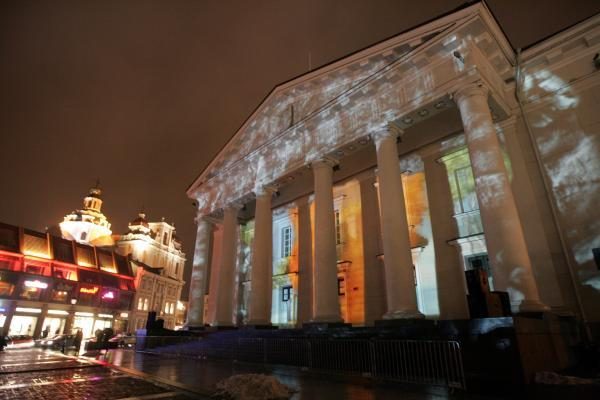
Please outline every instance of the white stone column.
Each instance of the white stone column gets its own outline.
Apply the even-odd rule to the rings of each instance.
[[[312,163],[314,178],[315,225],[314,244],[314,275],[313,279],[314,289],[313,317],[311,322],[323,322],[332,323],[341,322],[340,309],[338,297],[336,241],[335,232],[333,193],[333,167],[334,163],[329,160],[323,160]]]
[[[466,137],[475,183],[489,259],[492,265],[495,286],[500,290],[508,292],[512,303],[519,312],[548,310],[547,306],[540,301],[537,285],[534,277],[521,223],[504,163],[503,155],[492,119],[488,104],[488,89],[481,84],[470,84],[460,89],[454,94],[454,98],[459,107]]]
[[[387,309],[384,319],[395,319],[424,318],[423,314],[419,312],[417,304],[415,281],[408,227],[396,139],[398,133],[390,131],[383,131],[373,135],[376,147],[378,167],[379,188],[381,209],[381,222],[383,243],[386,287]]]
[[[224,210],[223,231],[221,257],[221,264],[218,272],[219,276],[217,277],[218,285],[215,307],[215,326],[233,326],[233,302],[235,291],[234,285],[236,261],[237,237],[237,220],[238,212],[241,207],[239,204],[231,204]]]
[[[456,222],[453,217],[454,211],[447,172],[444,165],[435,160],[438,153],[422,155],[426,182],[427,194],[435,257],[435,265],[440,315],[440,319],[469,319],[469,313],[464,268],[460,262],[456,247],[450,245],[446,241],[454,239],[458,236]]]
[[[263,187],[257,190],[256,197],[254,235],[252,253],[251,282],[251,288],[248,325],[269,325],[271,321],[272,279],[272,223],[272,214],[271,205],[272,195],[276,189],[269,187]]]
[[[186,325],[190,328],[202,327],[204,324],[203,316],[204,306],[204,297],[206,292],[207,282],[207,271],[209,267],[211,242],[213,227],[212,223],[204,217],[197,218],[197,233],[190,284],[189,295],[189,304]]]

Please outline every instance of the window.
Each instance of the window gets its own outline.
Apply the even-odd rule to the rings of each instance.
[[[143,310],[143,307],[144,299],[140,297],[139,299],[138,297],[138,301],[137,308],[139,310]]]
[[[282,292],[282,300],[283,302],[287,302],[290,301],[292,292],[292,286],[285,286],[281,288]]]
[[[143,309],[144,311],[148,311],[149,304],[149,300],[146,298],[145,297],[143,305]]]
[[[339,210],[335,210],[335,227],[336,239],[336,243],[337,245],[342,244],[341,225],[341,221],[340,212]]]
[[[163,235],[163,243],[164,245],[168,245],[168,234],[165,232]]]
[[[281,229],[281,256],[282,258],[289,257],[291,254],[292,240],[291,241],[292,230],[291,226],[287,226]]]
[[[458,194],[458,199],[460,211],[464,213],[476,210],[478,209],[478,204],[474,184],[474,179],[470,165],[461,168],[457,168],[454,172],[454,177]]]
[[[87,232],[82,232],[80,236],[80,240],[83,241],[85,241],[87,237]]]
[[[346,288],[345,283],[345,279],[342,277],[338,277],[337,282],[338,280],[338,295],[341,296],[345,295],[345,290]]]

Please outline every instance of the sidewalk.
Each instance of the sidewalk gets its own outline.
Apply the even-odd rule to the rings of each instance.
[[[153,399],[186,400],[202,397],[190,395],[172,387],[155,383],[85,359],[62,355],[62,353],[35,349],[0,351],[0,400],[62,400],[83,399],[106,400],[148,400]]]

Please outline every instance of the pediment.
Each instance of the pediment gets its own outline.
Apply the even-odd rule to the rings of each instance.
[[[394,75],[400,76],[407,75],[427,66],[437,51],[448,51],[453,40],[457,42],[464,37],[478,38],[478,45],[498,71],[511,71],[510,58],[513,53],[507,41],[494,40],[494,34],[489,34],[490,26],[497,30],[496,34],[503,37],[491,15],[484,5],[476,4],[406,32],[285,83],[277,85],[239,129],[229,142],[189,188],[188,197],[199,198],[195,194],[202,185],[226,171],[240,170],[239,164],[246,160],[262,160],[257,154],[266,152],[265,147],[274,142],[284,143],[283,135],[295,136],[307,134],[316,120],[331,118],[335,124],[335,113],[346,104],[361,101],[363,96],[376,95],[368,92],[366,82],[379,78],[394,68]],[[260,176],[260,163],[251,167],[253,175]]]

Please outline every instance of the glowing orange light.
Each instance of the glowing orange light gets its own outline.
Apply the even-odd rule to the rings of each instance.
[[[90,294],[96,294],[98,291],[99,290],[98,287],[88,288],[83,287],[79,289],[81,293]]]

